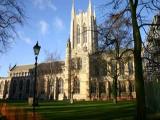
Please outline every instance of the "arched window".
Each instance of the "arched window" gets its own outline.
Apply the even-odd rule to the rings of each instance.
[[[91,93],[96,93],[96,81],[92,81],[91,84]]]
[[[106,90],[106,94],[109,98],[111,90],[111,86],[109,81],[106,81],[105,86]]]
[[[77,25],[77,44],[81,43],[80,42],[80,27],[81,26]]]
[[[85,24],[83,26],[83,43],[86,43],[87,41],[87,28]]]
[[[99,93],[105,93],[106,92],[105,87],[105,86],[104,82],[99,82]]]
[[[12,90],[13,96],[15,94],[17,86],[17,84],[16,80],[13,80]]]
[[[26,77],[28,75],[26,71],[25,74]]]
[[[63,88],[63,84],[64,84],[62,79],[59,79],[58,82],[58,93],[62,94],[64,90]]]
[[[119,64],[119,68],[120,66],[119,70],[120,68],[120,75],[124,75],[124,63],[121,61]]]
[[[126,92],[130,92],[130,81],[126,80],[128,81],[125,82]]]
[[[111,75],[114,76],[115,74],[116,67],[115,63],[112,63],[111,66]]]
[[[29,94],[30,80],[28,78],[26,85],[26,94]]]
[[[78,62],[78,69],[81,69],[82,67],[82,60],[79,56],[78,60],[77,64]]]
[[[79,94],[80,92],[80,83],[79,79],[75,78],[73,82],[73,91],[74,93]]]
[[[132,81],[131,84],[131,88],[132,90],[130,91],[135,92],[135,81]]]
[[[125,83],[123,80],[120,84],[121,92],[126,92]]]
[[[128,69],[129,75],[132,75],[133,73],[133,65],[132,61],[129,61],[128,64]]]
[[[22,90],[23,86],[23,80],[20,80],[19,83],[19,90]]]

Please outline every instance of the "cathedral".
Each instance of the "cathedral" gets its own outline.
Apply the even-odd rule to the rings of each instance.
[[[97,28],[95,11],[93,9],[92,5],[91,0],[89,0],[89,4],[87,10],[77,13],[74,7],[74,0],[72,4],[71,15],[71,19],[70,36],[67,42],[66,48],[66,52],[65,61],[54,61],[43,63],[38,64],[37,72],[38,74],[36,86],[38,99],[45,99],[62,100],[66,99],[81,100],[107,100],[112,98],[112,92],[113,76],[110,74],[115,72],[115,67],[112,63],[111,55],[109,53],[105,52],[100,55],[95,54],[98,49],[98,36],[96,32]],[[34,70],[34,64],[29,65],[16,65],[11,68],[10,67],[9,76],[5,78],[0,78],[0,98],[7,99],[21,100],[26,99],[33,96]],[[133,55],[128,62],[118,65],[118,70],[119,72],[117,84],[118,96],[121,99],[127,99],[129,95],[130,97],[135,98],[134,70]]]

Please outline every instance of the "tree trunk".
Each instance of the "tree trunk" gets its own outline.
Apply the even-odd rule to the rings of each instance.
[[[114,76],[113,79],[113,103],[117,104],[117,77]]]
[[[139,28],[137,21],[136,11],[137,7],[133,2],[134,1],[130,0],[131,15],[132,19],[133,30],[134,46],[134,59],[135,67],[134,65],[135,69],[135,78],[136,94],[136,102],[137,116],[136,120],[144,120],[146,119],[145,110],[145,97],[144,84],[143,73],[142,64],[141,51],[142,47],[141,49],[142,42]]]
[[[113,79],[113,95],[114,99],[113,97],[113,103],[117,104],[117,98],[118,88],[117,90],[118,86],[117,88],[118,74],[118,65],[119,51],[120,48],[119,45],[118,41],[119,43],[118,38],[116,38],[115,41],[115,53],[116,51],[115,56],[115,71]]]

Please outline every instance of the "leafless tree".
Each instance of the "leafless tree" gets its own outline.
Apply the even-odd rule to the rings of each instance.
[[[99,37],[100,48],[99,49],[100,52],[107,52],[111,58],[111,61],[109,65],[112,69],[114,66],[114,70],[109,71],[109,70],[107,71],[113,80],[112,91],[114,99],[113,98],[114,103],[117,103],[117,84],[118,78],[120,75],[120,70],[118,66],[119,65],[127,63],[129,61],[124,61],[128,54],[125,53],[128,53],[133,54],[133,41],[131,35],[131,24],[130,19],[124,17],[124,16],[120,18],[117,20],[118,15],[110,15],[106,21],[101,25],[99,27],[99,32],[101,33]],[[116,20],[116,24],[115,22]],[[113,71],[115,72],[112,72]]]
[[[148,14],[152,14],[158,10],[160,10],[160,5],[159,7],[160,1],[158,0],[125,0],[127,1],[119,0],[110,0],[105,3],[107,4],[103,5],[107,8],[109,7],[112,8],[112,11],[110,11],[110,15],[112,16],[116,16],[116,18],[111,27],[115,25],[120,18],[124,17],[131,21],[131,31],[133,39],[134,48],[133,49],[134,56],[135,72],[135,77],[136,95],[136,100],[137,116],[137,120],[145,120],[146,118],[146,116],[145,111],[146,113],[145,106],[145,99],[144,82],[143,73],[142,62],[142,58],[141,54],[142,50],[142,43],[141,30],[145,30],[145,26],[150,25],[152,24],[147,20],[147,16]]]
[[[0,0],[0,52],[2,53],[6,51],[9,46],[12,41],[13,43],[14,38],[16,34],[16,25],[20,24],[21,26],[24,22],[25,17],[24,13],[23,4],[18,0]]]
[[[51,52],[45,51],[46,56],[45,61],[45,62],[38,65],[39,77],[39,81],[44,74],[47,75],[47,95],[48,99],[56,99],[56,95],[57,91],[56,86],[56,81],[58,76],[57,75],[61,73],[63,68],[62,69],[63,65],[63,62],[60,61],[60,57],[58,53],[56,52]]]
[[[70,98],[69,96],[71,105],[74,101],[73,100],[73,95],[78,92],[81,92],[79,91],[80,89],[79,87],[79,90],[77,90],[77,85],[80,86],[78,84],[80,83],[76,81],[78,81],[77,76],[77,75],[82,68],[82,59],[79,57],[74,57],[76,58],[71,58],[70,62],[69,77],[70,84],[69,82],[70,85],[69,86],[70,91],[69,89],[70,93]]]

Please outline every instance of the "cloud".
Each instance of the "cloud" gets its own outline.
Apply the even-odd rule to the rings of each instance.
[[[39,23],[41,34],[44,35],[47,33],[48,29],[48,23],[46,21],[42,20],[39,22]]]
[[[34,6],[39,8],[39,9],[43,10],[47,8],[49,8],[53,10],[54,11],[58,10],[57,9],[57,7],[53,4],[53,0],[33,0],[33,2]]]
[[[28,37],[22,32],[18,32],[18,37],[19,35],[20,40],[24,41],[25,43],[29,45],[33,45],[33,43],[32,39]]]
[[[53,24],[54,26],[55,27],[60,30],[64,29],[65,27],[64,23],[62,19],[58,17],[57,16],[54,20]]]
[[[25,37],[27,38],[24,38],[24,40],[27,44],[32,45],[33,42],[32,41],[29,37]]]

